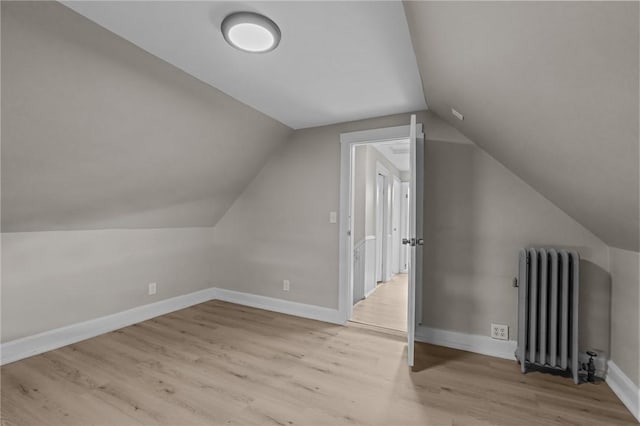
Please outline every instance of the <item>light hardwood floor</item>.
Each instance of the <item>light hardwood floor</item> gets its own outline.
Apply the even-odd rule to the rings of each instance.
[[[352,321],[362,323],[403,331],[407,330],[408,274],[397,274],[389,281],[378,285],[373,293],[367,298],[360,301],[354,306],[352,314]]]
[[[575,386],[570,379],[537,373],[521,374],[515,362],[428,345],[417,345],[416,366],[412,371],[405,366],[406,346],[403,338],[358,326],[343,327],[240,306],[218,301],[212,301],[2,367],[1,414],[3,425],[123,425],[146,424],[188,425],[228,424],[330,425],[339,424],[420,425],[501,424],[505,425],[632,424],[634,420],[605,384]]]

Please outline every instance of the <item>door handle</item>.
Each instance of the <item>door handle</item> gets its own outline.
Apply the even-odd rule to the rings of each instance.
[[[409,239],[403,238],[402,240],[402,244],[412,246],[412,247],[416,245],[416,239],[414,238]]]
[[[409,239],[403,238],[402,240],[402,244],[404,245],[408,245],[413,247],[417,245],[423,246],[424,245],[424,241],[422,238],[418,239],[414,238]]]

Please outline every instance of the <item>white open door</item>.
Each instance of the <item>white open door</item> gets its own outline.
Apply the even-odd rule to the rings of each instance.
[[[416,122],[416,116],[412,114],[410,126],[410,181],[409,186],[410,190],[409,199],[409,238],[402,241],[409,246],[410,254],[409,269],[407,335],[408,339],[408,365],[413,367],[414,361],[415,331],[417,323],[416,318],[416,311],[421,312],[421,308],[416,309],[416,304],[422,304],[421,296],[422,276],[422,256],[423,236],[422,232],[423,216],[424,136],[418,130]]]

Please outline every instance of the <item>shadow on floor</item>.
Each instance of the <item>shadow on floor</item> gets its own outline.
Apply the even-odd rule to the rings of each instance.
[[[412,368],[412,372],[420,372],[434,367],[443,365],[453,361],[457,361],[466,358],[470,357],[471,354],[467,352],[424,343],[416,342],[415,344],[414,357],[414,365]]]

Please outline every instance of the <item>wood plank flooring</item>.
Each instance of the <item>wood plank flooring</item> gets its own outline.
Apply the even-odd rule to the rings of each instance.
[[[373,293],[367,298],[360,301],[354,306],[351,321],[368,324],[407,332],[408,274],[396,274],[387,282],[378,285]]]
[[[565,425],[569,424],[602,425],[634,424],[634,420],[605,384],[575,386],[570,379],[535,373],[521,375],[515,362],[429,345],[416,345],[416,366],[412,371],[405,366],[406,346],[402,338],[362,327],[343,327],[216,301],[211,301],[41,355],[1,367],[1,417],[3,425],[126,425],[149,424],[182,425],[248,425],[252,424],[299,425],[334,425],[349,424],[408,425]]]

